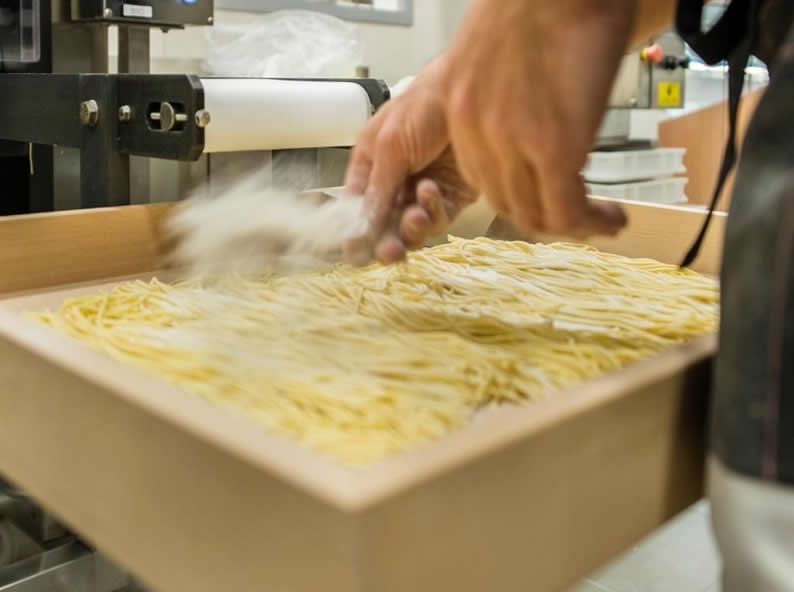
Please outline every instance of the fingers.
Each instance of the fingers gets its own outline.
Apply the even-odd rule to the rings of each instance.
[[[390,116],[390,110],[388,105],[376,115],[360,133],[352,153],[345,178],[345,191],[351,195],[364,195],[363,212],[369,219],[369,228],[365,235],[347,240],[344,245],[345,260],[356,266],[366,265],[376,258],[385,262],[397,261],[404,256],[404,247],[394,243],[399,241],[394,231],[390,237],[385,237],[387,221],[394,207],[401,180],[405,175],[405,166],[398,166],[404,159],[394,157],[394,151],[399,149],[397,132],[394,126],[394,118]]]
[[[458,179],[456,183],[445,184],[434,178],[424,178],[417,183],[415,193],[415,203],[404,210],[400,226],[400,236],[407,249],[416,249],[422,247],[430,237],[442,235],[462,209],[475,201],[473,192]]]
[[[349,195],[356,196],[364,195],[367,188],[369,178],[372,168],[372,163],[370,157],[361,150],[355,149],[344,182],[345,190]]]
[[[363,195],[366,190],[372,167],[375,141],[381,128],[386,108],[373,117],[359,134],[352,152],[350,162],[347,169],[344,182],[346,191],[352,195]]]
[[[369,218],[373,233],[381,233],[384,229],[386,220],[396,203],[400,193],[400,189],[408,176],[412,165],[411,156],[405,146],[406,129],[399,112],[387,105],[366,125],[357,139],[345,177],[345,189],[350,195],[364,195],[364,211]]]
[[[546,230],[562,234],[569,234],[582,238],[593,235],[613,235],[626,225],[627,219],[620,205],[612,203],[600,203],[587,199],[583,181],[577,170],[577,173],[559,174],[547,174],[541,179],[544,201]]]
[[[373,242],[371,238],[367,235],[346,240],[343,245],[343,252],[344,260],[350,264],[357,267],[362,267],[367,265],[372,262],[374,254]]]
[[[516,160],[514,154],[506,154],[501,158],[502,166],[502,186],[504,191],[502,198],[508,205],[503,207],[516,227],[526,230],[536,230],[544,228],[544,209],[539,190],[539,177],[534,167],[524,160]]]
[[[444,195],[443,191],[436,181],[429,179],[422,179],[417,183],[416,194],[416,201],[428,217],[427,233],[438,233],[443,231],[458,212],[452,211],[455,195]],[[448,186],[447,191],[454,191],[454,188]]]
[[[407,249],[417,249],[423,246],[428,238],[443,231],[450,223],[449,207],[437,182],[431,179],[421,179],[416,185],[416,203],[406,207],[400,222],[400,237]]]
[[[405,258],[405,246],[399,238],[393,235],[389,235],[380,240],[375,250],[375,256],[378,261],[385,264],[389,264],[399,262]]]
[[[400,131],[391,127],[384,127],[380,132],[375,146],[376,154],[369,177],[365,197],[364,207],[369,220],[372,231],[377,234],[383,231],[391,213],[400,202],[403,186],[411,172],[411,167],[401,146]]]
[[[431,231],[432,226],[431,217],[423,206],[417,205],[411,205],[404,212],[401,219],[399,233],[403,243],[407,249],[417,249],[423,246]]]
[[[458,119],[453,119],[454,123],[450,125],[450,137],[455,159],[460,176],[465,184],[488,195],[501,196],[501,190],[494,181],[494,174],[489,174],[487,160],[479,148],[482,144],[482,135],[475,122],[471,122],[461,119],[460,111],[464,108],[458,107]]]
[[[364,196],[363,212],[368,220],[367,236],[355,241],[349,241],[345,248],[348,260],[364,261],[367,245],[371,246],[369,255],[387,263],[404,258],[405,250],[420,242],[431,222],[428,215],[415,210],[403,212],[414,200],[413,176],[429,166],[440,157],[449,144],[446,122],[440,95],[432,82],[413,86],[410,91],[382,108],[359,135],[346,175],[345,184],[347,192]],[[408,214],[405,221],[406,238],[402,236],[403,214]]]

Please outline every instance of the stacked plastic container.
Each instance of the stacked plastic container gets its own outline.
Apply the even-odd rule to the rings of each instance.
[[[592,152],[582,173],[589,194],[596,196],[646,202],[669,204],[687,203],[685,188],[688,181],[686,177],[676,176],[686,172],[683,160],[685,148],[656,148],[649,149],[609,152]]]

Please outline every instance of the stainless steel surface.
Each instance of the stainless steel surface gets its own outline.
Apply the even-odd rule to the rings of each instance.
[[[627,143],[630,139],[631,125],[631,109],[625,108],[612,108],[607,111],[603,120],[597,136],[597,147],[603,147],[614,146]]]
[[[642,65],[638,51],[624,57],[614,83],[609,102],[610,107],[616,108],[621,107],[647,107],[647,104],[640,104],[641,90],[640,85],[641,71]]]
[[[635,51],[623,59],[610,95],[609,106],[613,108],[628,108],[658,109],[683,107],[685,96],[686,69],[680,67],[671,70],[665,69],[658,65],[652,65],[642,60],[640,51]],[[660,44],[666,56],[685,57],[685,47],[683,42],[675,32],[669,31],[647,43],[654,42]],[[666,104],[670,101],[660,100],[659,92],[660,84],[667,89],[671,83],[677,88],[680,104]]]
[[[0,478],[0,592],[146,592],[128,573],[111,560],[82,543],[73,535],[66,531],[31,498],[23,492]]]
[[[63,22],[70,17],[68,11],[62,11],[53,17],[55,21],[52,27],[53,55],[53,73],[100,73],[109,72],[109,40],[108,27],[103,24],[86,25]],[[81,203],[80,188],[80,154],[78,149],[59,146],[53,148],[53,203],[56,210],[78,209]]]
[[[150,31],[148,27],[137,27],[121,25],[118,32],[118,55],[117,72],[122,73],[150,73]],[[151,202],[151,164],[148,158],[131,156],[129,160],[130,190],[130,203],[135,204],[145,204]],[[130,121],[133,115],[130,111],[130,119],[125,121]]]
[[[118,592],[131,589],[133,583],[129,575],[98,553],[76,540],[72,540],[60,546],[4,567],[0,568],[0,592]],[[141,590],[136,584],[136,589]]]
[[[0,592],[146,592],[144,588],[132,578],[129,574],[107,558],[73,538],[59,546],[5,566],[0,567]]]
[[[650,103],[653,108],[663,108],[664,106],[659,93],[660,87],[660,83],[671,83],[678,86],[680,90],[679,93],[680,104],[672,107],[683,107],[686,99],[686,70],[682,68],[678,68],[673,70],[654,69],[654,73],[651,88],[651,96]],[[672,32],[668,32],[657,39],[656,41],[662,48],[665,55],[684,57],[685,53],[685,47],[683,42],[678,35]]]
[[[103,24],[90,25],[66,23],[57,23],[52,26],[53,44],[53,73],[102,73],[109,72],[109,39],[108,26]]]
[[[0,519],[0,568],[40,553],[43,549],[41,545],[9,519]]]
[[[48,543],[66,535],[65,529],[50,515],[44,512],[29,496],[5,483],[0,481],[0,518],[10,519],[18,527],[40,544]]]
[[[95,560],[93,552],[79,542],[71,542],[60,547],[0,569],[0,592],[95,592]]]
[[[118,27],[118,73],[150,73],[150,37],[149,28],[123,25]]]
[[[98,104],[95,100],[91,99],[87,101],[83,101],[80,105],[80,121],[83,126],[93,127],[98,123],[99,115],[99,108]]]

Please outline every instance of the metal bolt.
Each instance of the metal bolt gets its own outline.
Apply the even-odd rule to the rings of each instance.
[[[110,8],[105,8],[103,12],[104,17],[107,18],[112,18],[113,16],[113,10]]]
[[[159,112],[153,112],[149,115],[151,120],[160,122],[160,130],[169,131],[173,129],[176,123],[185,123],[188,119],[187,115],[183,113],[177,113],[172,105],[167,102],[161,103]]]
[[[200,109],[195,114],[195,122],[196,126],[200,128],[204,128],[211,123],[211,116],[209,112],[203,109]]]
[[[99,113],[99,108],[98,104],[95,100],[91,99],[90,100],[84,101],[80,104],[80,121],[83,126],[93,127],[98,123]]]
[[[213,16],[208,16],[207,19],[208,24],[212,25],[214,23],[214,19]]]
[[[132,108],[128,105],[122,105],[119,109],[119,120],[122,122],[128,122],[132,120],[133,113]]]

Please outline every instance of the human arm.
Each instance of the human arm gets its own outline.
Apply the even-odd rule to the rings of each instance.
[[[510,218],[517,227],[580,235],[616,233],[626,221],[618,206],[589,202],[579,173],[595,138],[619,63],[625,51],[671,23],[675,5],[674,0],[558,0],[552,3],[541,0],[474,0],[450,48],[422,72],[409,90],[381,111],[363,131],[353,155],[345,184],[352,193],[363,193],[371,216],[372,234],[356,248],[369,241],[378,260],[391,261],[401,258],[405,249],[420,245],[428,234],[439,229],[475,196],[484,193],[494,209]],[[442,154],[458,168],[457,184],[443,184],[433,178],[433,164]],[[415,190],[422,187],[424,200]]]

